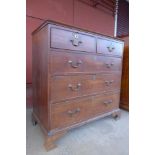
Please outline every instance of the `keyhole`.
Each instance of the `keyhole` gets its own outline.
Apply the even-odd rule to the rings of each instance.
[[[78,39],[78,33],[74,33],[73,35],[75,39]]]

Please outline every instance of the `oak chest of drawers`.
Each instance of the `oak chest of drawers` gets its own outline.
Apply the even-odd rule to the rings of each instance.
[[[55,147],[54,142],[70,129],[77,127],[97,119],[102,118],[108,115],[117,116],[119,115],[119,104],[121,80],[122,61],[122,57],[124,45],[123,41],[109,37],[60,24],[47,21],[33,32],[33,62],[32,60],[33,68],[33,109],[32,120],[35,125],[38,122],[45,134],[45,142],[44,146],[48,150]]]

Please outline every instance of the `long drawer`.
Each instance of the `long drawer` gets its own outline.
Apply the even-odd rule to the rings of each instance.
[[[70,101],[63,102],[56,104],[51,104],[51,120],[52,128],[60,128],[70,126],[70,125],[78,123],[98,115],[100,115],[118,108],[119,102],[119,94],[112,94],[110,95],[100,95],[84,98],[74,100]]]
[[[111,57],[107,57],[95,55],[89,55],[76,53],[62,52],[54,52],[53,50],[52,54],[49,54],[49,72],[52,74],[60,74],[71,73],[86,72],[90,72],[94,73],[95,72],[99,72],[121,71],[121,61],[123,61],[119,58]]]
[[[50,87],[50,101],[54,102],[62,100],[67,99],[73,98],[81,96],[95,94],[99,93],[103,91],[115,91],[120,89],[120,73],[114,74],[102,74],[86,75],[80,76],[82,75],[70,76],[54,76],[51,78]]]

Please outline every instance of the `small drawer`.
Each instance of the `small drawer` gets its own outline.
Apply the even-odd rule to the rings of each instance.
[[[124,45],[123,42],[117,42],[112,40],[104,39],[97,39],[97,53],[101,54],[110,55],[114,55],[122,57]]]
[[[75,50],[86,52],[95,53],[96,51],[96,41],[95,37],[81,33],[77,31],[71,30],[73,31],[67,30],[69,29],[52,28],[51,29],[51,47],[56,48],[64,49]]]

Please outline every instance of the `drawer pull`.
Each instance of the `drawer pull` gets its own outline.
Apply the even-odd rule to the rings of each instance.
[[[109,81],[105,81],[106,86],[108,86],[113,85],[111,84],[115,81],[113,80]]]
[[[79,82],[75,87],[73,86],[71,85],[73,84],[69,84],[68,87],[73,91],[78,91],[80,89],[81,85]]]
[[[115,49],[114,45],[113,47],[112,44],[109,46],[107,46],[108,51],[111,52]]]
[[[73,115],[79,113],[80,112],[80,108],[78,108],[74,110],[69,110],[67,113],[68,115],[72,117]]]
[[[107,63],[106,66],[107,68],[111,68],[114,64],[115,63]]]
[[[68,63],[71,64],[72,67],[74,68],[78,68],[81,63],[82,65],[82,61],[80,60],[75,64],[74,65],[73,61],[69,60]]]
[[[112,103],[114,101],[110,100],[107,100],[109,101],[105,101],[103,102],[106,106]]]
[[[83,42],[76,39],[72,39],[69,41],[71,41],[73,46],[78,46]]]

